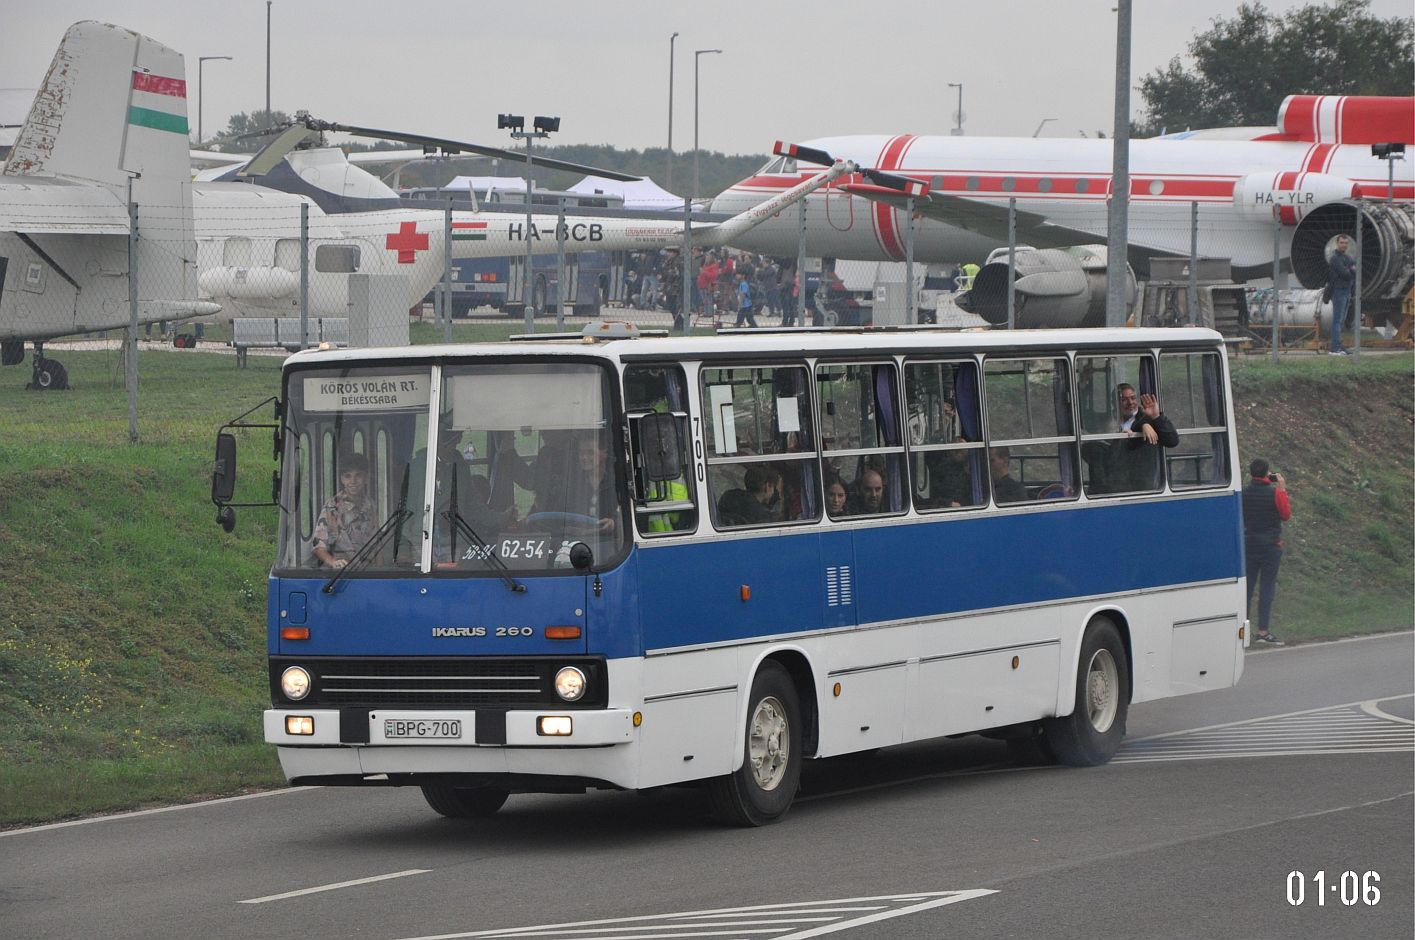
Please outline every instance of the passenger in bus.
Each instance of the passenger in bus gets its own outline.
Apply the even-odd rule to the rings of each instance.
[[[486,476],[474,474],[462,448],[464,431],[452,427],[450,413],[444,413],[439,425],[433,501],[434,560],[442,562],[464,560],[461,556],[469,546],[468,527],[477,539],[487,540],[515,521],[516,512],[513,505],[494,511],[489,504],[493,490]],[[423,504],[421,480],[410,491],[409,508],[419,507]],[[415,457],[414,466],[423,466],[427,456],[424,450]],[[420,525],[416,508],[410,526]]]
[[[340,457],[337,464],[341,486],[334,496],[322,507],[313,531],[312,550],[321,563],[331,568],[340,569],[367,543],[378,527],[376,508],[367,491],[369,465],[366,456],[356,453],[346,453]]]
[[[1088,492],[1095,494],[1150,491],[1160,487],[1160,450],[1178,445],[1179,439],[1173,424],[1161,411],[1155,395],[1148,393],[1139,395],[1130,383],[1120,383],[1116,391],[1120,421],[1118,430],[1128,435],[1125,440],[1087,442],[1083,451],[1090,473]]]
[[[766,524],[777,521],[774,510],[780,500],[781,478],[779,472],[769,466],[754,464],[746,470],[742,487],[729,490],[720,497],[718,503],[719,521],[722,526],[737,526]]]
[[[825,493],[825,505],[828,515],[832,518],[837,518],[847,514],[848,493],[844,482],[837,476],[833,476],[826,482]]]
[[[872,467],[867,467],[860,474],[856,481],[856,499],[849,511],[849,515],[862,515],[879,514],[889,511],[886,501],[886,489],[883,473]]]
[[[974,504],[970,468],[970,455],[975,452],[966,450],[929,451],[925,460],[929,476],[929,496],[926,504],[927,508],[957,508]]]
[[[1010,476],[1010,449],[1004,445],[989,449],[989,467],[995,501],[999,504],[1021,502],[1029,499],[1025,487]]]

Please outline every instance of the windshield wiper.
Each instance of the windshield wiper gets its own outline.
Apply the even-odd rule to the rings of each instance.
[[[440,514],[453,525],[454,530],[480,549],[481,556],[498,575],[511,591],[518,593],[526,593],[526,586],[518,582],[509,574],[509,570],[502,560],[469,524],[457,509],[451,507]]]
[[[322,592],[326,594],[332,593],[335,586],[346,575],[365,566],[378,550],[382,548],[412,513],[404,507],[395,510],[355,555],[324,584]]]

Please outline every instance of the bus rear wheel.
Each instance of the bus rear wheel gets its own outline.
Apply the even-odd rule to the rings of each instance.
[[[420,788],[427,803],[437,813],[450,818],[484,818],[494,815],[504,804],[509,796],[509,790],[493,787],[458,787],[448,784],[423,784]]]
[[[1072,713],[1065,717],[1046,719],[1043,724],[1046,744],[1060,763],[1072,766],[1093,766],[1105,763],[1113,757],[1123,740],[1130,696],[1129,672],[1124,644],[1117,626],[1108,618],[1097,618],[1089,624],[1083,637],[1075,686],[1075,700]]]
[[[708,792],[714,816],[725,824],[741,826],[762,826],[779,820],[789,810],[799,786],[802,748],[801,708],[795,686],[785,669],[775,662],[765,662],[753,681],[749,703],[742,765],[736,772],[708,781]]]

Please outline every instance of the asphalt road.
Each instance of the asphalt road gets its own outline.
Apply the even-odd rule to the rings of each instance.
[[[355,937],[729,938],[1146,937],[1410,937],[1415,919],[1415,640],[1407,634],[1250,653],[1245,678],[1236,689],[1135,706],[1126,746],[1111,765],[1095,769],[1015,768],[997,743],[969,737],[808,765],[799,803],[782,823],[759,830],[723,829],[706,822],[695,790],[513,797],[497,818],[475,823],[441,819],[411,790],[305,789],[0,833],[0,936],[7,938],[297,937],[306,940]]]

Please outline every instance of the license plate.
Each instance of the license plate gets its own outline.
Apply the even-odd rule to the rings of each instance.
[[[384,738],[394,740],[457,740],[462,738],[462,721],[458,719],[384,719]]]

